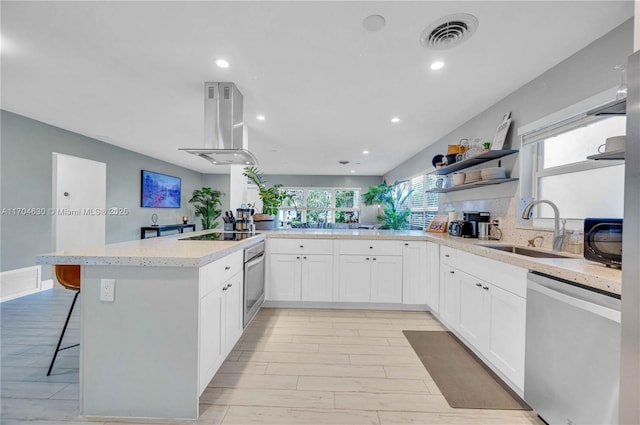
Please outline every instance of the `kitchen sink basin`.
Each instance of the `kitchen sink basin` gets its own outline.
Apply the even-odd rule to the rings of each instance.
[[[486,247],[492,249],[513,253],[530,257],[541,258],[559,258],[574,259],[578,257],[574,257],[553,252],[534,249],[510,245],[483,245]]]

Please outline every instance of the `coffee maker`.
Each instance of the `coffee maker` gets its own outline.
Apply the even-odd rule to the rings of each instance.
[[[468,211],[463,211],[463,221],[467,221],[471,223],[471,237],[476,238],[478,237],[478,223],[483,222],[490,222],[490,212]]]

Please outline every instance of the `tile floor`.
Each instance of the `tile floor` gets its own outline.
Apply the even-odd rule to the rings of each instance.
[[[459,424],[543,424],[532,412],[519,411],[451,409],[402,334],[403,329],[426,330],[443,330],[442,326],[429,313],[358,310],[262,309],[258,314],[201,397],[201,416],[197,423],[215,424]],[[57,425],[151,423],[189,424],[195,421],[129,420],[78,418],[78,347],[60,353],[51,377],[46,377],[46,370],[73,293],[58,288],[1,304],[1,424],[11,425],[27,423]],[[73,316],[66,341],[73,343],[78,340],[79,324],[77,310]]]

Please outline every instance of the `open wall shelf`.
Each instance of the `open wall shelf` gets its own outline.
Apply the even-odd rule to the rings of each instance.
[[[496,159],[519,152],[518,150],[491,150],[489,151],[450,165],[436,170],[435,175],[445,175],[477,165]]]

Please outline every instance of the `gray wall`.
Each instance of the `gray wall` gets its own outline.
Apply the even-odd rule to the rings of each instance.
[[[129,216],[106,216],[106,242],[111,243],[139,239],[140,227],[151,224],[151,215],[156,212],[159,224],[177,223],[183,215],[188,215],[191,222],[196,222],[188,201],[193,190],[203,186],[203,175],[199,173],[158,160],[6,111],[1,111],[1,150],[1,194],[0,201],[2,208],[35,207],[49,208],[52,204],[52,152],[76,156],[106,163],[107,177],[106,207],[129,207]],[[1,271],[33,265],[35,256],[52,251],[51,216],[17,216],[3,215],[0,241],[1,255]],[[140,208],[140,172],[142,168],[183,178],[181,209]],[[48,276],[49,268],[43,268],[44,278]]]
[[[381,176],[339,176],[317,175],[264,175],[268,186],[276,184],[282,184],[288,187],[315,187],[330,188],[341,187],[360,188],[361,193],[367,192],[369,186],[378,185],[383,182]],[[360,221],[362,223],[376,223],[377,207],[368,207],[362,206]]]
[[[221,198],[221,208],[222,214],[226,211],[231,209],[229,203],[230,198],[229,194],[230,190],[230,174],[204,174],[203,177],[203,183],[202,183],[204,187],[210,187],[215,190],[220,190],[226,195]],[[217,220],[219,223],[218,228],[223,228],[223,222],[221,218]],[[235,208],[238,208],[239,206],[234,207],[234,214],[235,212]],[[199,224],[199,218],[198,221]]]
[[[519,149],[520,143],[516,135],[518,128],[610,88],[620,84],[620,72],[614,69],[615,65],[626,63],[627,57],[632,53],[633,35],[633,20],[631,19],[618,27],[525,85],[472,119],[427,147],[410,159],[387,173],[384,178],[390,182],[410,176],[431,168],[433,155],[446,153],[448,144],[457,144],[461,138],[474,138],[479,137],[492,142],[499,123],[506,112],[511,111],[512,122],[510,131],[505,142],[505,148]],[[477,189],[454,192],[440,196],[440,205],[467,199],[483,199],[519,196],[517,182]],[[511,176],[518,177],[517,155],[513,155],[503,160],[503,166],[513,172]],[[494,166],[497,161],[493,161],[489,166]]]

